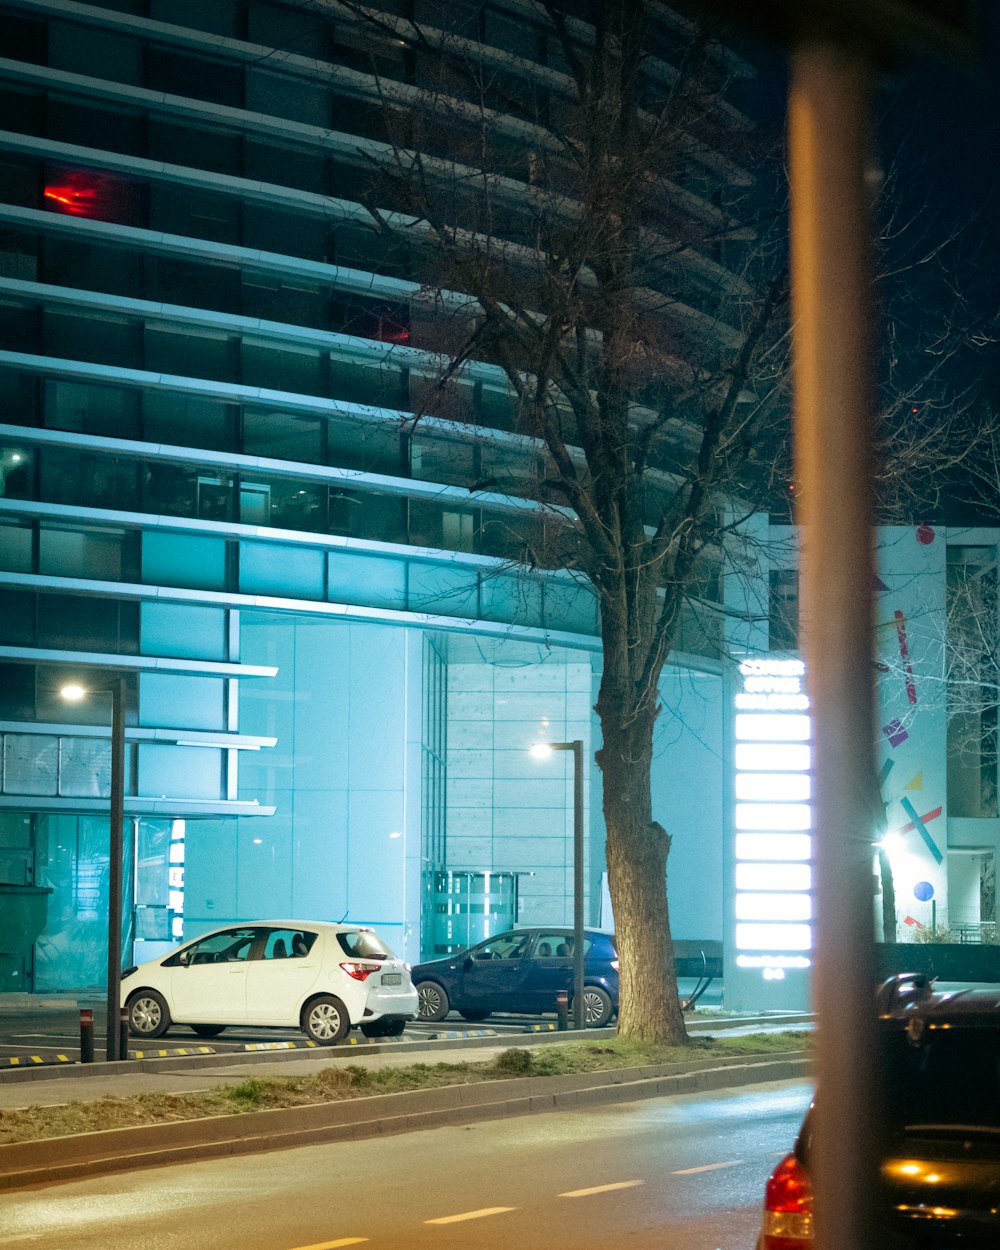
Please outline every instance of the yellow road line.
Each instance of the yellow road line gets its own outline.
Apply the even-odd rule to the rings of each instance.
[[[740,1165],[744,1161],[740,1160],[729,1161],[711,1164],[676,1171],[671,1174],[675,1175],[690,1175],[728,1168]]]
[[[645,1181],[639,1180],[629,1180],[561,1193],[557,1196],[564,1198],[573,1198],[587,1196],[636,1187],[643,1185]]]
[[[425,1220],[425,1224],[447,1224],[486,1217],[516,1210],[518,1208],[506,1207],[494,1207],[448,1216]]]

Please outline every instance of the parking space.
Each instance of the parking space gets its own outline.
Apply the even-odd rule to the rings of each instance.
[[[11,1060],[50,1063],[78,1061],[80,1053],[80,1007],[93,1010],[95,1055],[102,1057],[105,1051],[106,1006],[103,1000],[37,999],[19,995],[6,1001],[0,995],[0,1068],[10,1066]],[[431,1040],[437,1037],[475,1037],[558,1031],[557,1016],[494,1014],[482,1022],[470,1023],[454,1012],[441,1022],[412,1021],[407,1026],[401,1040]],[[305,1045],[305,1036],[297,1029],[232,1027],[208,1043],[191,1030],[179,1025],[172,1027],[165,1036],[145,1045],[145,1050],[188,1049],[195,1053],[207,1044],[215,1052],[237,1052],[252,1047]],[[699,1001],[699,1008],[720,1007],[722,999],[722,983],[717,981]],[[696,980],[683,979],[678,983],[682,998],[694,991]],[[130,1050],[143,1049],[143,1043],[131,1037]],[[365,1041],[357,1030],[350,1035],[357,1042]]]
[[[0,1065],[12,1058],[36,1056],[46,1062],[78,1061],[80,1050],[80,1008],[70,1003],[49,1005],[4,1007],[0,1012]],[[557,1029],[557,1017],[496,1016],[480,1024],[470,1024],[456,1015],[438,1023],[415,1021],[407,1025],[403,1040],[428,1040],[446,1034],[450,1036],[482,1036],[487,1032],[499,1035]],[[248,1046],[265,1048],[270,1044],[303,1046],[306,1040],[300,1030],[279,1028],[232,1028],[208,1043],[215,1052],[243,1051]],[[146,1049],[194,1049],[207,1044],[190,1029],[177,1024],[165,1036],[145,1045]],[[87,1004],[94,1014],[94,1048],[97,1055],[104,1055],[106,1011],[104,1003]],[[144,1044],[131,1037],[130,1049],[142,1048]],[[359,1041],[364,1040],[356,1030],[352,1036]]]

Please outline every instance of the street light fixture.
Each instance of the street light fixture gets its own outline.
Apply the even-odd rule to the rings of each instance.
[[[128,1057],[121,1054],[120,1027],[120,996],[121,974],[124,795],[125,706],[125,680],[120,676],[113,679],[108,687],[97,687],[93,692],[78,683],[66,684],[59,693],[69,702],[80,702],[92,693],[110,692],[112,699],[111,738],[110,811],[107,982],[107,1022],[106,1057],[109,1062]]]
[[[571,751],[573,755],[574,801],[574,880],[573,885],[574,905],[573,984],[573,1029],[585,1028],[584,1003],[584,925],[583,910],[584,886],[583,762],[583,740],[577,739],[566,742],[538,742],[530,749],[534,758],[545,758],[553,751]]]

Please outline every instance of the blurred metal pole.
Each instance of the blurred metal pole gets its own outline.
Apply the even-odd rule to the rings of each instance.
[[[574,921],[573,1024],[575,1029],[583,1029],[586,1025],[584,1005],[584,809],[583,774],[583,740],[572,740],[574,779]]]
[[[120,1043],[120,1005],[122,922],[124,786],[125,718],[125,678],[117,677],[111,685],[112,709],[110,800],[108,931],[107,972],[107,1022],[106,1057],[109,1062],[119,1059]]]
[[[872,849],[870,787],[874,774],[871,429],[874,407],[871,227],[865,172],[868,159],[873,65],[865,51],[807,37],[793,48],[789,119],[791,175],[796,470],[800,503],[803,636],[812,707],[815,835],[814,846],[816,916],[813,997],[817,1014],[818,1103],[816,1173],[816,1250],[875,1250],[878,1238],[875,1186],[877,1175]]]
[[[577,739],[572,741],[539,743],[533,748],[533,752],[567,751],[572,753],[573,773],[573,922],[574,935],[573,948],[572,1012],[574,1029],[585,1028],[584,985],[584,856],[585,850],[584,825],[583,740]]]

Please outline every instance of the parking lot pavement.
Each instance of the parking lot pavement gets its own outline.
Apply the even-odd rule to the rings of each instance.
[[[105,1048],[106,1000],[97,993],[38,995],[0,993],[0,1068],[4,1058],[43,1052],[47,1057],[62,1054],[74,1060],[79,1057],[81,1008],[93,1011],[95,1054],[102,1054]],[[501,1034],[556,1030],[556,1016],[530,1017],[494,1015],[481,1024],[470,1024],[454,1013],[441,1023],[414,1021],[407,1025],[406,1036],[414,1038],[427,1037],[445,1030],[458,1036],[465,1034],[480,1036],[484,1027]],[[296,1029],[230,1028],[223,1035],[212,1040],[212,1049],[221,1052],[245,1049],[246,1045],[273,1042],[303,1042],[303,1035]],[[164,1038],[148,1044],[147,1049],[200,1045],[200,1040],[190,1030],[177,1026]],[[697,1003],[700,1010],[718,1008],[723,1004],[722,983],[713,983]],[[696,980],[678,981],[679,996],[684,1000],[695,990]],[[137,1039],[130,1039],[130,1048],[138,1047]]]
[[[41,1061],[46,1063],[75,1062],[80,1058],[80,1006],[72,1000],[49,1000],[38,1004],[0,1003],[0,1069]],[[444,1035],[457,1038],[482,1036],[486,1032],[499,1035],[556,1031],[556,1018],[498,1017],[481,1024],[471,1024],[457,1017],[438,1023],[415,1021],[408,1023],[404,1037],[408,1040],[426,1040]],[[250,1048],[260,1049],[306,1047],[306,1039],[298,1029],[231,1027],[222,1035],[211,1040],[208,1050],[218,1053],[243,1052]],[[128,1040],[130,1053],[141,1052],[144,1058],[163,1050],[205,1051],[206,1042],[184,1026],[174,1026],[164,1037],[145,1042],[132,1037]],[[106,1004],[85,1003],[86,1008],[93,1011],[95,1057],[100,1058],[106,1053]],[[357,1030],[351,1035],[355,1044],[366,1044],[367,1040]]]

